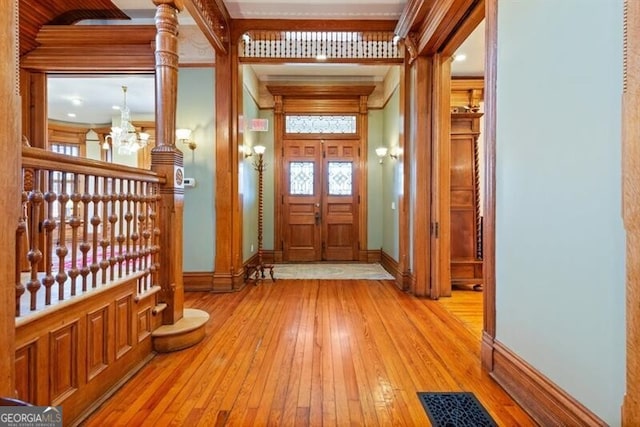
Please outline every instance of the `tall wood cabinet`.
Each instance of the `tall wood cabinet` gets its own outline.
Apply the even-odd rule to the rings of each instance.
[[[480,120],[483,114],[470,112],[458,113],[453,112],[451,116],[451,224],[451,271],[452,285],[482,285],[482,220],[480,214],[479,162],[478,153],[478,138],[480,134]]]

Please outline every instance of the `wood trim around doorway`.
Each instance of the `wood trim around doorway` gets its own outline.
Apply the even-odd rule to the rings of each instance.
[[[357,122],[358,132],[357,136],[360,152],[357,163],[358,199],[358,236],[359,248],[357,257],[359,261],[366,262],[369,256],[367,249],[367,179],[368,109],[367,105],[368,97],[376,87],[369,85],[341,86],[323,86],[317,85],[291,86],[274,86],[270,85],[266,87],[274,97],[274,155],[281,158],[274,162],[274,178],[276,199],[283,198],[286,185],[282,178],[285,134],[284,117],[289,113],[312,114],[357,114]],[[284,228],[281,222],[284,216],[282,210],[281,203],[276,203],[274,209],[276,221],[274,225],[274,256],[276,262],[283,261],[283,252]],[[344,138],[344,135],[322,134],[323,139]],[[315,136],[302,134],[300,138],[312,138]]]

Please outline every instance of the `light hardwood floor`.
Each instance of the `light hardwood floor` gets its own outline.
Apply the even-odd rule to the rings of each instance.
[[[479,342],[481,340],[483,327],[483,293],[479,291],[475,291],[472,287],[461,286],[452,288],[452,296],[449,298],[441,298],[437,301],[450,313],[458,320],[462,322],[474,335]]]
[[[85,422],[87,426],[147,425],[206,426],[222,425],[253,426],[267,425],[282,426],[358,425],[363,426],[428,426],[429,421],[416,395],[417,391],[472,391],[501,426],[526,426],[534,424],[503,390],[480,369],[480,339],[438,302],[414,297],[400,291],[389,281],[352,281],[281,280],[247,287],[240,292],[227,294],[186,293],[186,305],[211,312],[205,340],[193,348],[174,353],[158,355]]]

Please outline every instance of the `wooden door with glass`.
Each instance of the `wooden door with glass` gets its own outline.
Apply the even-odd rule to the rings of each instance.
[[[356,170],[357,166],[358,140],[326,139],[289,139],[284,141],[283,185],[282,205],[283,261],[350,261],[358,259],[358,183]]]

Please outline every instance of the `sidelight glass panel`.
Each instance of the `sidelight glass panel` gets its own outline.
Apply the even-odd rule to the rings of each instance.
[[[314,162],[290,162],[289,175],[290,188],[289,195],[314,195]]]
[[[338,116],[330,115],[324,116],[302,115],[288,115],[285,119],[285,132],[291,134],[316,134],[320,133],[329,134],[356,134],[356,115],[346,116]]]
[[[344,195],[348,196],[352,195],[353,171],[353,166],[352,162],[328,162],[328,191],[329,195]]]

